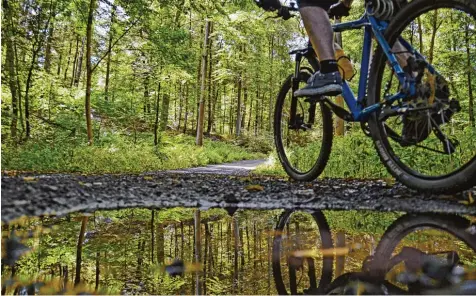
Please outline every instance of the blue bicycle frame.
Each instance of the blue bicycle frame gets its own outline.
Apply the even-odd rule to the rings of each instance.
[[[359,20],[337,24],[333,25],[333,31],[338,32],[364,28],[364,41],[362,55],[362,62],[357,99],[354,95],[347,82],[343,82],[343,97],[352,115],[354,121],[366,121],[372,113],[378,110],[383,106],[380,102],[364,108],[364,101],[367,88],[367,83],[370,66],[370,59],[372,51],[372,38],[374,35],[379,45],[380,45],[400,83],[403,86],[401,91],[394,95],[384,98],[386,102],[391,103],[397,100],[408,96],[412,96],[416,93],[415,80],[405,74],[390,46],[383,36],[383,32],[389,24],[387,22],[377,20],[371,13],[369,7],[363,16]],[[410,52],[420,57],[422,56],[414,50],[409,43],[400,37],[399,40],[404,47]],[[436,71],[431,67],[428,68],[429,72],[433,73]]]

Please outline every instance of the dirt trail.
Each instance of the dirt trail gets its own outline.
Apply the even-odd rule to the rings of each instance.
[[[138,175],[110,175],[88,176],[59,174],[30,177],[17,176],[13,177],[2,176],[2,190],[1,207],[2,221],[7,221],[26,215],[63,214],[78,211],[93,211],[99,209],[113,209],[133,207],[161,208],[170,207],[226,208],[232,211],[237,208],[256,209],[316,209],[397,211],[417,213],[427,212],[469,214],[476,215],[476,206],[460,203],[463,193],[456,196],[446,196],[424,195],[410,190],[399,184],[390,185],[380,180],[365,180],[323,179],[308,183],[297,183],[282,179],[246,176],[260,161],[247,161],[237,163],[176,171],[150,173]]]

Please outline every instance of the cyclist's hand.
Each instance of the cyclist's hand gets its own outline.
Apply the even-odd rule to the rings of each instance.
[[[332,5],[328,11],[329,18],[339,18],[343,16],[349,16],[350,7],[346,6],[341,0],[339,3]]]
[[[265,10],[270,11],[274,11],[280,9],[282,5],[281,4],[279,0],[255,0],[255,2],[257,5]]]

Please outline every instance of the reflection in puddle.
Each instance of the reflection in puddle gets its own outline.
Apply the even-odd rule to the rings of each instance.
[[[311,213],[283,211],[237,211],[231,218],[225,210],[215,209],[203,211],[193,209],[175,208],[162,210],[132,209],[112,211],[98,211],[93,214],[73,214],[63,217],[26,218],[2,226],[2,294],[72,294],[77,293],[120,294],[283,294],[378,294],[431,293],[460,294],[476,292],[476,229],[466,217],[435,215],[405,215],[389,213],[346,211],[328,211]]]

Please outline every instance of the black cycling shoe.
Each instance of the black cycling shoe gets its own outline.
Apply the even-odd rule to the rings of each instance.
[[[319,96],[325,95],[330,96],[334,96],[338,95],[342,93],[342,79],[339,72],[335,71],[336,72],[327,73],[323,74],[319,72],[314,73],[307,82],[308,83],[305,87],[294,92],[294,97]]]

